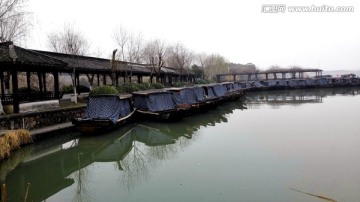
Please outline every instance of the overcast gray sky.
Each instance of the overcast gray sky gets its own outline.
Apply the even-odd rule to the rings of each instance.
[[[181,42],[190,49],[196,52],[218,53],[224,56],[230,61],[236,63],[254,63],[260,68],[265,69],[272,65],[288,66],[295,65],[310,68],[320,68],[326,70],[360,70],[360,2],[356,0],[344,0],[340,1],[328,0],[299,1],[293,0],[252,0],[244,1],[228,0],[214,1],[178,0],[174,1],[168,0],[69,0],[28,0],[28,10],[33,13],[34,25],[34,30],[26,44],[28,48],[47,50],[47,33],[60,30],[66,22],[74,23],[90,42],[93,49],[99,49],[103,52],[103,56],[108,56],[116,46],[112,38],[112,32],[121,25],[129,30],[142,32],[146,39],[160,38],[169,43]],[[286,9],[291,6],[354,6],[354,12],[297,12],[263,13],[262,6],[266,4],[280,4],[286,5]]]

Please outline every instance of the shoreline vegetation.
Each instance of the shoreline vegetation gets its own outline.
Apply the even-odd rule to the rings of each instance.
[[[22,146],[28,144],[32,142],[32,138],[30,133],[28,130],[24,129],[17,129],[19,130],[14,130],[6,131],[6,133],[0,136],[0,162],[5,159],[9,158],[11,154],[11,152],[12,152],[18,149]]]

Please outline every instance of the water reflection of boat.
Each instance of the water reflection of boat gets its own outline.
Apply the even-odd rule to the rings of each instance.
[[[132,127],[125,126],[124,128],[102,136],[88,137],[82,137],[78,139],[74,139],[66,143],[55,146],[50,144],[51,150],[44,155],[29,156],[14,169],[9,172],[3,182],[7,184],[8,190],[8,199],[11,201],[22,201],[26,191],[27,183],[31,183],[31,188],[28,194],[28,198],[32,201],[43,201],[63,189],[74,184],[76,179],[69,177],[74,173],[81,170],[95,162],[107,162],[120,160],[124,158],[132,146],[132,136],[127,134],[132,132]],[[32,153],[40,153],[36,150]],[[42,151],[47,148],[41,147]],[[37,145],[34,145],[35,150]]]
[[[291,105],[298,105],[308,103],[321,103],[324,97],[328,96],[332,96],[340,94],[343,95],[356,95],[360,94],[360,88],[328,88],[326,89],[311,89],[303,90],[269,91],[252,92],[247,94],[246,99],[249,106],[260,104],[267,104],[272,106]]]
[[[227,122],[226,116],[232,113],[237,109],[241,110],[246,109],[243,100],[237,100],[237,101],[225,103],[219,107],[215,110],[211,110],[205,114],[198,114],[194,116],[184,119],[181,124],[177,123],[169,123],[165,124],[152,122],[142,122],[141,125],[161,132],[161,133],[171,137],[176,140],[178,140],[182,137],[190,139],[194,136],[192,135],[202,127],[214,126],[214,124]]]
[[[176,141],[172,138],[162,133],[162,131],[156,128],[151,127],[144,125],[138,124],[136,128],[135,126],[135,140],[143,143],[149,146],[156,146],[163,145],[174,144],[175,142]]]
[[[142,178],[149,173],[150,166],[143,163],[146,162],[149,164],[171,157],[178,151],[179,146],[183,148],[194,140],[194,134],[202,127],[206,127],[218,123],[227,121],[226,116],[234,110],[244,108],[240,101],[226,103],[217,109],[205,114],[200,114],[193,117],[184,119],[181,123],[168,123],[166,124],[154,122],[148,125],[149,122],[144,122],[140,125],[129,124],[110,133],[106,133],[101,136],[72,136],[76,139],[65,138],[64,141],[59,140],[51,141],[44,141],[39,144],[32,145],[32,150],[31,154],[26,155],[20,164],[14,169],[8,172],[4,176],[3,183],[6,183],[9,191],[8,195],[9,201],[22,201],[26,191],[27,183],[31,183],[31,188],[28,194],[28,199],[32,201],[43,201],[66,187],[73,186],[77,188],[84,189],[83,183],[87,182],[87,171],[88,166],[96,162],[114,162],[123,174],[125,183],[133,183],[134,178]],[[134,158],[142,158],[142,161],[133,161]],[[85,193],[80,190],[75,193]],[[138,166],[136,162],[143,162]]]

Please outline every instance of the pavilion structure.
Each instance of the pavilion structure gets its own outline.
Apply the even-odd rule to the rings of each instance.
[[[102,85],[106,85],[107,78],[114,78],[116,86],[122,83],[120,79],[126,79],[130,82],[143,83],[143,77],[149,77],[152,83],[154,76],[158,76],[161,83],[171,84],[177,81],[194,81],[194,73],[187,71],[181,71],[177,69],[169,67],[162,67],[160,72],[156,72],[151,65],[132,63],[121,61],[113,61],[109,59],[91,57],[27,49],[15,45],[11,42],[0,43],[0,76],[1,100],[3,104],[12,104],[14,109],[14,113],[19,113],[19,103],[43,100],[60,99],[62,95],[59,84],[59,74],[68,74],[73,75],[75,71],[75,85],[79,86],[80,75],[86,75],[91,86],[96,81],[98,86]],[[26,78],[26,90],[19,91],[19,75],[24,75]],[[33,92],[31,88],[31,80],[34,76],[38,84],[38,91]],[[51,88],[47,85],[49,76],[53,78],[53,84]]]
[[[240,79],[240,77],[244,78],[245,77],[247,81],[258,80],[264,80],[275,79],[273,80],[282,79],[293,79],[297,78],[299,79],[303,79],[307,73],[311,73],[315,74],[315,77],[321,77],[322,75],[323,70],[319,69],[309,69],[296,68],[292,69],[282,69],[272,70],[260,71],[248,73],[234,73],[218,74],[216,75],[218,83],[219,82],[221,82],[225,80],[224,78],[232,78],[233,81],[239,81],[244,79]]]

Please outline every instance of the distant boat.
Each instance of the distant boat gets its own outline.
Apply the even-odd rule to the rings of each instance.
[[[75,118],[71,121],[79,131],[83,133],[93,133],[100,132],[115,128],[120,125],[126,122],[131,118],[135,111],[132,108],[131,102],[132,94],[125,94],[123,95],[103,95],[89,96],[86,112],[85,110],[85,116],[81,118]]]
[[[137,91],[132,93],[134,98],[134,108],[136,108],[136,114],[139,119],[147,118],[147,120],[152,120],[154,119],[166,121],[174,121],[182,119],[188,112],[189,108],[185,107],[177,107],[173,100],[171,93],[167,91],[163,90],[147,90],[145,91]]]

